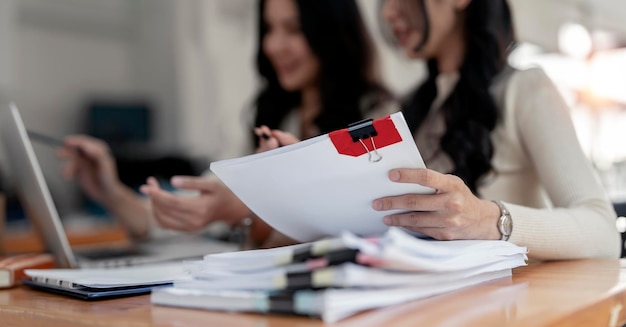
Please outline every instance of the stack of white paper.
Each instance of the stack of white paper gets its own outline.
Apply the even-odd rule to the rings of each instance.
[[[186,267],[193,279],[175,281],[174,287],[154,291],[151,299],[155,304],[230,311],[275,312],[320,316],[325,322],[333,322],[364,310],[391,305],[451,291],[498,278],[510,276],[513,268],[524,265],[526,261],[526,249],[503,241],[433,241],[416,238],[400,229],[392,228],[380,238],[362,238],[346,231],[338,238],[295,246],[272,249],[208,255],[202,261],[188,262]]]

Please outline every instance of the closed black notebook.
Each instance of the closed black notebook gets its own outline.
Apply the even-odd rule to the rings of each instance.
[[[59,286],[55,286],[50,284],[41,283],[28,279],[24,279],[22,283],[34,289],[77,298],[83,300],[101,300],[122,297],[146,294],[150,293],[153,289],[173,285],[170,283],[166,283],[162,284],[145,286],[145,285],[114,288],[105,288],[107,289],[86,287],[80,288],[67,288]]]
[[[24,272],[30,278],[24,283],[34,288],[87,300],[144,294],[155,288],[171,285],[176,280],[183,279],[189,277],[181,263],[171,263],[167,264],[149,265],[108,269],[29,269]]]

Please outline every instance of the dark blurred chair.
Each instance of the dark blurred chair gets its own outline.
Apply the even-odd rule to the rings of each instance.
[[[614,207],[618,217],[626,217],[626,202],[622,202],[618,203],[614,203]],[[626,257],[626,231],[625,233],[621,233],[621,237],[622,241],[621,246],[621,257]]]
[[[169,180],[174,175],[200,175],[206,167],[207,160],[203,158],[191,158],[186,154],[179,151],[166,150],[152,144],[153,136],[153,109],[148,99],[116,99],[100,98],[93,99],[86,104],[86,115],[85,130],[87,134],[107,142],[116,160],[120,179],[126,185],[136,190],[146,182],[147,177],[152,176],[156,177],[165,189],[170,189]],[[87,211],[96,214],[103,213],[100,207],[85,198]]]

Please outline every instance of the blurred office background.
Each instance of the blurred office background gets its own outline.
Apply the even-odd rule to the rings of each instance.
[[[168,176],[173,173],[201,173],[211,160],[239,155],[246,135],[240,126],[256,92],[257,82],[253,63],[256,38],[256,0],[0,0],[0,96],[17,102],[28,128],[53,136],[88,132],[111,139],[131,180],[136,170]],[[614,201],[618,203],[626,201],[626,107],[626,4],[624,0],[508,0],[513,9],[519,40],[523,42],[512,58],[512,64],[518,66],[541,65],[555,81],[570,105],[581,143],[596,167]],[[378,27],[378,0],[359,0],[370,29],[378,46],[382,75],[388,86],[400,96],[422,79],[424,70],[421,64],[408,62],[384,45]],[[60,165],[52,149],[36,145],[36,151],[60,212],[65,215],[84,209],[84,203],[76,187],[62,179],[59,172]],[[123,121],[112,125],[110,121]]]

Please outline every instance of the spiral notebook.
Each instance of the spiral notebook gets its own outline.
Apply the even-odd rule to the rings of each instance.
[[[214,162],[209,167],[249,208],[277,230],[298,241],[307,242],[330,236],[338,236],[344,229],[365,236],[383,234],[388,228],[382,221],[384,216],[392,212],[377,212],[371,208],[372,201],[380,197],[412,193],[433,193],[432,189],[415,184],[392,183],[388,178],[388,171],[394,168],[426,168],[403,115],[399,112],[382,118],[355,123],[347,128],[269,151],[238,158]]]

